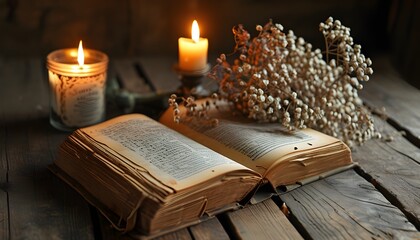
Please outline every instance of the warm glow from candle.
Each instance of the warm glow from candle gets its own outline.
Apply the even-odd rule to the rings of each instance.
[[[80,67],[84,65],[84,53],[82,44],[82,40],[81,39],[79,43],[78,52],[77,59]]]
[[[192,39],[195,43],[199,42],[200,34],[199,28],[198,24],[196,20],[194,20],[192,24]]]
[[[194,20],[192,25],[191,34],[191,38],[186,38],[182,37],[178,39],[179,55],[179,64],[178,66],[180,70],[188,72],[197,72],[201,71],[207,67],[207,59],[208,43],[208,39],[200,37],[199,27],[197,22],[198,21]]]

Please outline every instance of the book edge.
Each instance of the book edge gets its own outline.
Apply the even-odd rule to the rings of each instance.
[[[136,214],[131,214],[130,216],[133,220],[128,219],[126,220],[123,219],[108,208],[104,205],[96,198],[91,194],[80,184],[70,176],[62,170],[54,163],[48,166],[48,168],[52,173],[58,177],[73,189],[81,196],[90,204],[100,211],[103,216],[111,223],[113,227],[120,231],[126,232],[134,228],[136,219]],[[134,209],[133,212],[137,212],[137,209]],[[130,221],[135,221],[131,224]]]

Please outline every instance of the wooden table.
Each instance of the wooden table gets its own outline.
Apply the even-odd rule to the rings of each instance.
[[[353,158],[360,166],[301,187],[288,193],[238,211],[221,214],[209,221],[162,236],[157,239],[370,239],[420,239],[420,91],[410,86],[393,70],[385,55],[374,59],[375,74],[361,93],[367,105],[376,111],[376,125],[382,131],[383,139],[372,140],[353,150]],[[49,124],[48,84],[44,62],[39,59],[0,59],[0,187],[0,239],[135,239],[135,236],[123,235],[112,229],[108,222],[73,190],[49,171],[46,167],[52,163],[58,146],[68,134],[54,129]],[[176,75],[171,71],[173,59],[162,57],[121,59],[112,60],[110,68],[110,78],[116,79],[126,90],[140,93],[134,98],[117,88],[110,86],[110,92],[119,93],[109,100],[110,116],[124,112],[135,111],[157,116],[162,109],[162,101],[152,96],[164,94],[171,88],[175,89],[177,85]],[[286,216],[281,210],[286,205],[289,212]]]

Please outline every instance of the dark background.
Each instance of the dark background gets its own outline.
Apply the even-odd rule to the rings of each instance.
[[[420,82],[415,71],[420,67],[420,63],[417,57],[420,53],[418,28],[420,30],[420,2],[415,0],[347,0],[343,1],[329,0],[314,1],[310,0],[228,0],[224,1],[204,0],[183,0],[173,1],[155,0],[151,1],[141,0],[74,0],[70,1],[60,0],[0,0],[0,57],[14,57],[45,56],[53,50],[77,46],[79,40],[83,39],[85,48],[92,48],[106,52],[111,57],[125,57],[147,55],[177,55],[177,39],[182,36],[189,37],[192,20],[198,19],[202,36],[209,39],[209,53],[213,55],[232,51],[233,45],[231,27],[242,22],[253,34],[256,24],[264,24],[271,18],[274,22],[282,24],[286,30],[292,29],[296,35],[301,36],[318,48],[323,48],[323,38],[318,29],[319,23],[331,16],[352,29],[351,33],[356,43],[361,44],[366,55],[388,54],[399,71],[411,84],[420,87]],[[214,59],[208,60],[214,63]]]

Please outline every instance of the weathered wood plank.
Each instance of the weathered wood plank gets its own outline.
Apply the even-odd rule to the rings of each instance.
[[[0,95],[2,97],[2,101],[0,101],[0,120],[4,121],[10,117],[19,105],[24,105],[21,103],[19,104],[19,95],[22,90],[18,87],[24,84],[16,84],[24,79],[24,72],[25,66],[23,60],[12,60],[0,59],[0,78],[1,82]]]
[[[280,196],[287,205],[292,214],[309,235],[314,239],[371,239],[410,238],[420,237],[420,232],[409,222],[401,211],[386,200],[384,196],[369,183],[352,170],[349,170],[306,185]]]
[[[148,86],[144,79],[142,79],[135,68],[135,63],[136,62],[131,59],[116,59],[110,64],[113,64],[117,75],[123,86],[122,87],[130,92],[137,93],[150,93],[151,91],[150,86]]]
[[[142,239],[165,240],[175,240],[180,239],[189,240],[193,239],[190,234],[187,227],[173,232],[156,237],[152,238],[136,233],[135,231],[124,234],[114,229],[107,219],[98,213],[100,227],[96,230],[100,231],[100,235],[103,240],[112,240],[116,239],[123,240],[138,240]],[[198,240],[201,239],[207,239],[205,238],[193,238]],[[212,238],[215,239],[220,239],[218,238]]]
[[[230,233],[236,237],[234,238],[243,239],[303,239],[280,210],[278,206],[270,199],[237,211],[226,213],[226,218],[232,232]]]
[[[204,240],[219,239],[217,240],[229,239],[228,235],[225,231],[223,227],[216,217],[208,220],[197,225],[192,226],[190,227],[190,231],[193,237],[193,239],[198,240]]]
[[[9,222],[8,197],[7,190],[8,186],[7,179],[7,174],[8,168],[6,150],[6,129],[0,123],[0,239],[9,239]]]
[[[156,89],[156,94],[166,94],[170,93],[175,92],[180,84],[179,78],[174,69],[174,66],[177,62],[176,58],[172,58],[163,56],[148,56],[139,58],[139,62],[141,65],[145,73],[152,83]]]
[[[7,189],[9,204],[10,238],[15,239],[94,239],[93,232],[88,205],[79,195],[63,182],[56,177],[47,169],[47,165],[52,163],[57,147],[66,135],[56,131],[49,126],[48,119],[41,119],[6,126],[5,146],[6,152],[6,160],[9,167]],[[2,138],[0,142],[5,142]]]
[[[332,13],[339,16],[343,23],[352,28],[352,35],[357,42],[363,42],[363,46],[370,50],[374,49],[384,41],[380,36],[387,23],[377,16],[379,11],[386,15],[386,4],[381,5],[379,0],[346,0],[345,4],[332,0],[326,0],[315,3],[309,0],[293,1],[247,1],[233,0],[220,2],[205,0],[195,2],[190,0],[170,1],[150,1],[146,0],[110,1],[92,0],[88,2],[80,0],[70,2],[48,0],[38,1],[33,4],[11,2],[3,0],[0,13],[0,27],[5,34],[0,40],[0,55],[25,55],[43,54],[54,49],[59,49],[65,47],[76,47],[78,40],[82,37],[88,47],[99,49],[111,55],[171,53],[175,55],[178,37],[189,37],[191,33],[190,25],[194,18],[198,18],[203,37],[208,38],[210,42],[209,51],[221,51],[229,53],[234,45],[231,28],[240,23],[244,24],[252,33],[256,24],[264,24],[270,17],[275,21],[284,25],[286,30],[293,29],[295,33],[306,38],[315,46],[322,46],[322,38],[317,29],[317,24]],[[353,9],[357,9],[357,17],[354,13]],[[111,21],[107,16],[113,16]],[[82,3],[84,8],[79,7]]]
[[[9,220],[8,213],[9,215],[8,206],[8,196],[6,191],[4,191],[3,186],[0,192],[0,224],[0,239],[9,239]]]
[[[9,59],[0,61],[0,79],[1,83],[0,92],[0,96],[2,96],[2,101],[0,101],[0,121],[7,121],[23,119],[29,119],[47,116],[49,111],[48,86],[48,80],[44,73],[45,71],[43,61],[37,57],[33,59]]]
[[[420,147],[420,90],[413,87],[403,80],[400,75],[396,72],[386,56],[382,56],[373,60],[374,62],[375,73],[373,75],[371,80],[366,83],[363,91],[360,91],[360,95],[366,103],[368,105],[377,111],[383,113],[391,119],[394,123],[398,124],[398,127],[409,132],[414,143]],[[385,107],[385,112],[381,109]]]
[[[196,225],[189,227],[190,232],[187,228],[183,229],[154,238],[152,238],[158,240],[165,239],[191,239],[201,240],[212,239],[219,239],[217,240],[229,239],[228,235],[225,231],[223,227],[216,217]],[[124,240],[137,239],[148,238],[143,236],[138,235],[134,232],[132,233],[124,234],[112,228],[111,224],[101,215],[99,215],[100,223],[99,230],[103,240],[119,239]]]
[[[132,232],[125,234],[118,233],[116,230],[111,229],[112,231],[110,235],[103,235],[103,239],[105,240],[107,239],[111,240],[115,239],[124,240],[191,240],[193,239],[190,234],[187,227],[179,230],[165,234],[162,235],[157,237],[152,237],[148,236],[140,235],[134,232]]]
[[[186,228],[184,228],[177,231],[170,233],[164,235],[153,239],[156,240],[173,240],[177,239],[182,240],[189,240],[193,239],[189,233],[188,229]]]
[[[383,135],[383,139],[377,139],[368,141],[362,146],[358,147],[353,150],[353,159],[360,163],[361,169],[373,179],[375,184],[386,190],[388,196],[397,201],[401,206],[405,212],[411,216],[410,220],[420,229],[420,149],[414,146],[409,142],[398,132],[379,118],[375,118],[375,125]],[[386,139],[394,139],[391,141]]]
[[[94,226],[97,228],[94,230],[98,231],[102,240],[116,240],[114,239],[123,240],[128,240],[139,239],[128,234],[124,234],[117,230],[113,228],[111,223],[102,215],[97,211],[96,212],[97,216],[99,220],[99,226]]]
[[[405,77],[405,79],[418,88],[420,88],[420,83],[418,80],[418,72],[414,70],[420,65],[420,60],[417,55],[420,49],[418,45],[418,41],[420,38],[420,33],[418,30],[420,26],[420,17],[418,13],[420,12],[420,5],[418,1],[393,1],[390,9],[392,14],[388,19],[391,20],[388,24],[389,39],[392,61],[396,67]]]

